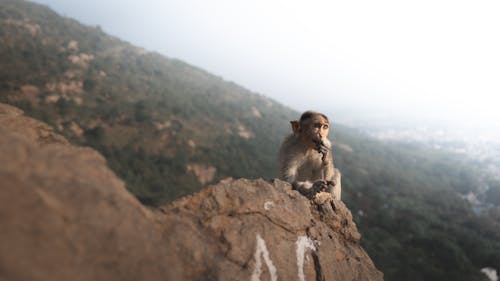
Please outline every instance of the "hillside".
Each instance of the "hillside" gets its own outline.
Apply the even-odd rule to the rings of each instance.
[[[226,177],[271,179],[277,175],[276,155],[280,141],[289,130],[289,120],[296,119],[300,114],[262,95],[254,93],[190,65],[138,48],[102,32],[98,27],[84,26],[73,20],[61,17],[46,7],[23,1],[5,0],[0,3],[0,101],[22,108],[28,115],[47,122],[72,143],[92,147],[104,155],[111,169],[126,182],[127,188],[142,202],[149,205],[160,205],[199,190],[203,187]],[[500,269],[500,228],[498,220],[474,213],[469,203],[460,196],[481,187],[481,170],[472,161],[414,145],[383,144],[352,129],[333,123],[334,152],[336,164],[343,173],[343,199],[351,210],[363,236],[362,243],[378,267],[384,272],[386,280],[483,280],[485,276],[479,271],[485,267]]]
[[[201,186],[229,176],[261,177],[270,178],[276,173],[275,155],[280,139],[288,129],[287,121],[294,117],[294,112],[265,97],[250,92],[238,86],[174,59],[169,59],[133,46],[105,34],[97,27],[85,27],[71,19],[63,18],[46,8],[27,2],[7,0],[1,3],[0,52],[2,59],[0,73],[0,100],[21,107],[31,115],[48,123],[75,143],[91,146],[100,150],[110,162],[110,166],[127,181],[129,188],[146,204],[159,204],[198,190]],[[245,155],[258,155],[252,160]]]

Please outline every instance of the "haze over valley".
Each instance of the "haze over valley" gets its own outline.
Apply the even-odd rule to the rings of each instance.
[[[152,51],[186,61],[276,100],[299,111],[314,109],[325,112],[336,122],[361,129],[371,135],[383,140],[422,142],[436,148],[465,154],[478,159],[498,159],[500,139],[500,85],[498,81],[500,60],[500,38],[493,35],[500,24],[500,4],[494,1],[422,1],[412,4],[395,1],[372,2],[368,1],[320,1],[312,3],[305,1],[253,1],[249,3],[241,1],[157,1],[127,2],[117,1],[35,0],[44,3],[61,13],[90,25],[97,25],[105,31]]]
[[[500,4],[495,1],[421,1],[414,3],[387,0],[374,2],[370,1],[251,1],[168,1],[152,0],[137,2],[109,1],[35,0],[44,3],[61,13],[90,25],[99,25],[103,30],[139,46],[188,62],[252,90],[273,98],[299,111],[314,109],[330,112],[334,120],[397,128],[403,122],[412,128],[420,125],[463,130],[470,135],[500,138],[500,111],[496,109],[500,101],[499,64],[500,37],[494,36],[500,23]]]

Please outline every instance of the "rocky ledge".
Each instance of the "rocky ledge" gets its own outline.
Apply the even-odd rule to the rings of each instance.
[[[278,180],[269,182],[262,180],[228,179],[194,194],[158,208],[145,207],[127,191],[124,184],[106,165],[105,159],[97,152],[88,148],[75,147],[45,124],[24,116],[20,110],[0,103],[0,262],[0,280],[246,280],[382,280],[383,276],[360,245],[360,237],[350,212],[342,202],[328,199],[322,205],[311,201],[292,190],[289,184]]]

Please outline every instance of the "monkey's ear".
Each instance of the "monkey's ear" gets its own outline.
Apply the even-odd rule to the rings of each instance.
[[[290,121],[291,126],[294,133],[299,133],[300,129],[300,125],[299,121],[295,120],[294,121]]]

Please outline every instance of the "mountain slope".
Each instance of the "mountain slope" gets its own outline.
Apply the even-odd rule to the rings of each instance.
[[[0,30],[2,66],[0,72],[1,101],[20,106],[30,114],[47,122],[73,141],[98,148],[108,159],[112,168],[125,178],[129,187],[144,203],[157,204],[195,191],[203,185],[228,176],[262,177],[271,178],[276,174],[275,154],[281,137],[286,133],[288,120],[294,117],[294,112],[265,97],[258,95],[182,62],[140,49],[105,34],[98,28],[83,26],[73,20],[60,17],[48,9],[31,3],[8,0],[1,3],[2,23]],[[251,160],[245,155],[256,155]]]
[[[158,205],[192,193],[204,186],[225,177],[272,178],[277,175],[276,155],[280,141],[289,130],[289,121],[297,118],[300,114],[261,95],[256,94],[183,62],[143,50],[105,34],[97,27],[84,26],[73,20],[61,17],[46,7],[23,1],[3,0],[0,5],[0,101],[18,106],[31,116],[46,121],[73,143],[91,146],[103,154],[114,171],[126,181],[127,188],[145,204]],[[470,205],[459,196],[481,187],[480,171],[472,161],[417,146],[389,145],[371,139],[353,129],[333,124],[333,135],[336,164],[343,173],[343,199],[351,209],[364,237],[362,243],[388,280],[484,280],[479,270],[484,267],[500,268],[500,228],[498,222],[474,213]]]

